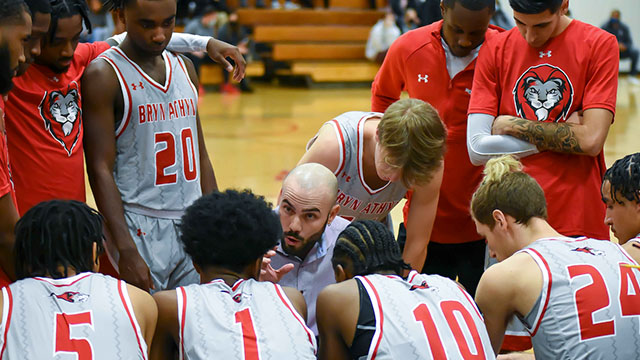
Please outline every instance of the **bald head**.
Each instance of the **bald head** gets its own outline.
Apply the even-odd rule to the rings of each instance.
[[[289,173],[283,182],[283,192],[292,185],[306,193],[314,193],[318,195],[322,194],[322,198],[333,204],[336,200],[338,189],[338,185],[336,177],[329,169],[322,165],[315,163],[306,163],[298,166]]]

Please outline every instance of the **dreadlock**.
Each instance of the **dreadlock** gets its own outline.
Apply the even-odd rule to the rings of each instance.
[[[17,24],[21,24],[24,22],[23,17],[24,12],[27,12],[29,15],[29,10],[27,6],[23,0],[0,0],[0,25]]]
[[[68,18],[78,14],[82,17],[84,25],[90,34],[92,30],[91,23],[88,16],[89,10],[86,0],[51,0],[51,16],[50,37],[51,41],[55,36],[59,19]]]
[[[609,181],[611,194],[610,195],[613,200],[619,203],[623,203],[617,195],[619,192],[626,200],[640,202],[640,153],[636,153],[625,156],[624,158],[616,160],[612,166],[605,171],[603,181]]]
[[[110,11],[121,10],[122,10],[133,0],[106,0],[104,4],[104,7]]]
[[[403,261],[400,249],[393,235],[386,226],[377,221],[369,220],[360,220],[352,223],[341,232],[337,239],[332,260],[334,267],[340,264],[344,266],[344,260],[349,259],[351,260],[354,275],[366,275],[375,273],[381,271],[392,271],[401,276],[404,269],[410,269],[410,266]]]
[[[16,274],[18,279],[37,276],[47,276],[55,279],[67,277],[69,268],[73,268],[76,273],[92,271],[94,263],[92,257],[93,244],[97,243],[98,255],[103,252],[102,216],[85,204],[77,201],[52,200],[40,203],[28,211],[17,223],[15,229],[16,240],[15,244]]]

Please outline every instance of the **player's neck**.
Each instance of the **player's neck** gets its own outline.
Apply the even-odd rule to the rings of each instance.
[[[564,237],[550,226],[546,220],[539,218],[535,218],[530,219],[526,226],[521,226],[519,230],[520,233],[518,237],[521,241],[522,248],[527,246],[539,239],[546,238],[551,238]]]
[[[152,55],[136,46],[127,36],[119,46],[122,51],[126,54],[128,58],[138,65],[144,69],[147,66],[151,66],[155,65],[159,62],[164,62],[162,55]]]
[[[551,38],[553,39],[563,33],[570,24],[572,21],[572,19],[565,15],[563,16],[562,16]]]
[[[224,268],[218,267],[211,267],[202,270],[200,274],[201,278],[201,283],[204,284],[208,283],[214,280],[222,280],[230,287],[234,285],[238,280],[250,278],[245,274],[241,274]]]

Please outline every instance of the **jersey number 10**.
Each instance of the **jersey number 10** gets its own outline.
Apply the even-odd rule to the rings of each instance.
[[[155,166],[156,170],[155,185],[160,185],[175,184],[177,181],[177,172],[167,174],[165,169],[176,164],[176,156],[177,148],[174,134],[170,132],[157,132],[155,135],[155,145],[162,143],[166,143],[166,148],[155,152]],[[197,177],[196,156],[193,136],[191,128],[183,128],[181,132],[182,162],[184,178],[187,181],[194,181]]]

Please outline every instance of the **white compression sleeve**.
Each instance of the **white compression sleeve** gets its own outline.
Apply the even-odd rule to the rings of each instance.
[[[472,163],[477,166],[485,163],[491,158],[499,155],[510,154],[522,158],[539,152],[535,145],[508,135],[491,135],[494,117],[487,114],[475,113],[468,116],[467,127],[467,146],[470,159]]]
[[[182,33],[173,33],[172,37],[167,46],[167,49],[178,53],[207,51],[207,45],[211,37]],[[128,32],[124,32],[113,36],[109,38],[114,41],[119,45],[125,38]]]

